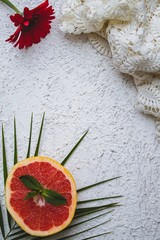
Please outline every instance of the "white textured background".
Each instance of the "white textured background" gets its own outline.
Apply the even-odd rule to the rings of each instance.
[[[34,136],[32,150],[37,139],[39,125],[41,120],[42,112],[46,112],[45,124],[41,149],[41,154],[51,156],[58,160],[62,160],[87,128],[91,127],[89,133],[66,167],[74,174],[78,187],[116,176],[123,176],[114,182],[79,196],[82,198],[120,194],[124,195],[122,201],[123,205],[112,213],[112,222],[91,232],[96,234],[108,230],[113,230],[114,234],[97,239],[112,240],[160,240],[160,149],[155,136],[155,123],[153,119],[145,116],[136,110],[136,90],[132,80],[126,76],[119,73],[113,66],[111,61],[100,55],[91,47],[85,36],[66,36],[58,30],[58,19],[53,22],[51,34],[46,37],[40,44],[32,46],[29,50],[21,50],[13,48],[11,44],[4,42],[15,29],[8,17],[13,12],[0,3],[0,121],[4,122],[6,139],[8,164],[11,168],[13,156],[13,117],[16,116],[17,120],[19,159],[25,158],[26,153],[30,115],[34,111]],[[21,9],[25,6],[31,7],[42,1],[31,1],[27,0],[23,1],[18,0],[14,3]],[[58,15],[59,2],[50,1],[55,7]],[[90,234],[75,237],[74,240],[79,240]],[[2,166],[0,166],[1,177],[0,182],[2,187]],[[1,186],[1,200],[3,197],[3,190]]]

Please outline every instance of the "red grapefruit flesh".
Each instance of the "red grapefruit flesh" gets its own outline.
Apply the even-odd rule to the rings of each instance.
[[[11,171],[7,179],[6,186],[6,202],[7,208],[10,213],[20,227],[25,231],[30,234],[34,236],[48,236],[56,233],[62,230],[68,226],[72,219],[73,219],[76,207],[77,199],[76,187],[75,182],[72,176],[67,169],[51,158],[38,156],[26,159],[16,164]],[[39,181],[41,185],[45,188],[56,191],[65,197],[67,201],[66,205],[55,206],[47,203],[43,197],[39,195],[34,196],[34,197],[27,200],[24,199],[31,190],[26,187],[21,181],[19,177],[24,175],[28,175],[32,176]]]

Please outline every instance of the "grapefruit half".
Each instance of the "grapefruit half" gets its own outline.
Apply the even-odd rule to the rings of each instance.
[[[59,232],[68,226],[73,218],[75,212],[77,201],[76,185],[74,180],[70,172],[56,161],[50,158],[46,157],[39,156],[37,157],[32,157],[19,162],[15,165],[9,174],[6,183],[6,204],[7,208],[11,215],[20,227],[26,232],[31,235],[36,236],[48,236]],[[52,205],[46,202],[43,198],[39,196],[35,196],[26,200],[24,199],[31,190],[25,186],[22,182],[19,177],[24,175],[29,175],[37,179],[42,186],[48,189],[53,190],[59,193],[66,198],[67,202],[65,205],[57,206]]]

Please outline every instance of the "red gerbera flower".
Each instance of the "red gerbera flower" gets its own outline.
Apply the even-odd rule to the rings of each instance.
[[[45,38],[48,33],[50,33],[50,28],[51,28],[50,24],[53,19],[55,18],[54,14],[54,10],[51,5],[50,7],[48,1],[49,0],[46,0],[46,1],[35,8],[31,10],[29,10],[26,6],[24,9],[23,15],[15,13],[17,14],[10,16],[11,21],[15,23],[14,24],[17,28],[14,34],[9,37],[6,41],[10,42],[15,43],[14,46],[19,46],[19,49],[26,48],[32,46],[32,44],[36,44],[40,42],[41,38]]]

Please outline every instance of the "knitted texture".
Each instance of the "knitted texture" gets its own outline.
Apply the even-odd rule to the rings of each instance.
[[[137,103],[137,107],[146,114],[150,114],[160,120],[160,39],[160,0],[80,0],[65,0],[61,6],[61,19],[60,28],[63,32],[76,34],[87,33],[90,42],[98,52],[106,56],[112,57],[114,65],[122,72],[133,76],[138,92]]]

